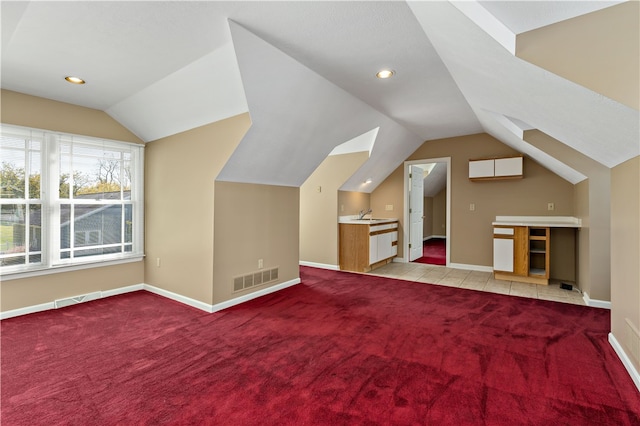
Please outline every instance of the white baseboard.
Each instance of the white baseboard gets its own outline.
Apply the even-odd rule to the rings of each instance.
[[[212,305],[186,296],[157,287],[148,284],[144,284],[144,290],[167,298],[204,311],[209,313],[213,312],[212,309]]]
[[[449,263],[448,267],[451,268],[467,270],[486,272],[493,272],[493,268],[491,266],[473,265],[469,264]]]
[[[283,289],[301,283],[300,277],[292,280],[285,282],[251,293],[226,301],[211,306],[212,311],[210,312],[215,312],[240,304],[265,295],[276,292]]]
[[[144,290],[165,297],[210,313],[216,312],[229,307],[237,305],[264,295],[269,294],[300,283],[300,278],[296,278],[276,285],[223,302],[213,305],[147,284],[139,284],[108,290],[101,292],[99,299],[141,290]],[[55,309],[55,302],[50,302],[42,304],[35,305],[8,311],[0,312],[0,320],[2,320],[14,317],[48,310]]]
[[[425,237],[424,236],[423,241],[428,241],[426,240],[437,238],[442,239],[446,239],[446,235],[430,235],[432,236]]]
[[[636,369],[624,350],[615,337],[612,333],[608,333],[608,339],[610,344],[613,348],[616,353],[631,377],[639,392],[640,392],[640,373]]]
[[[340,270],[339,265],[335,265],[318,263],[313,262],[303,261],[301,261],[303,260],[299,261],[299,265],[304,266],[314,267],[323,269],[334,270]]]
[[[611,302],[609,301],[604,301],[600,300],[590,299],[590,298],[588,294],[589,293],[583,292],[583,301],[584,299],[586,305],[592,307],[602,308],[611,310]]]
[[[133,285],[110,290],[102,291],[102,297],[109,297],[113,296],[127,293],[142,290],[144,290],[145,284],[135,284],[137,285]]]
[[[2,320],[14,317],[49,310],[55,308],[54,302],[49,302],[42,304],[34,305],[22,308],[6,311],[0,313],[0,320]]]

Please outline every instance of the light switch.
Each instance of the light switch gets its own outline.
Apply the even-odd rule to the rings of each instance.
[[[392,211],[393,209],[393,205],[389,204],[390,205],[386,205],[385,208],[386,211]]]
[[[317,192],[320,193],[322,189],[321,186],[317,186]]]

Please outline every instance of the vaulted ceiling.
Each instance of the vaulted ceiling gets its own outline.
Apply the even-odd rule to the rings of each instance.
[[[370,158],[342,187],[346,190],[360,190],[364,179],[373,179],[372,189],[425,141],[486,131],[574,184],[586,178],[584,172],[524,141],[524,132],[535,128],[609,168],[639,154],[638,94],[638,23],[622,17],[638,13],[638,3],[613,1],[529,2],[490,1],[348,2],[204,2],[176,1],[172,2],[2,2],[2,88],[105,111],[147,143],[151,141],[249,111],[253,125],[217,179],[221,180],[300,186],[330,152],[340,145],[370,150]],[[81,87],[63,81],[66,75],[78,75],[88,82]],[[374,74],[383,68],[393,69],[396,75],[386,80],[377,79]],[[552,30],[557,43],[549,47],[544,40]]]

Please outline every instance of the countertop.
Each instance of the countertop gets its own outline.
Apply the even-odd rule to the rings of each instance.
[[[530,226],[553,227],[581,228],[581,219],[567,216],[496,216],[496,220],[491,225],[518,226]]]
[[[351,216],[340,216],[339,219],[339,223],[346,224],[355,224],[374,225],[397,222],[399,220],[396,218],[372,218],[358,219]]]

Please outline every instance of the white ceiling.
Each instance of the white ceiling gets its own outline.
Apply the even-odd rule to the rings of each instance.
[[[406,3],[401,1],[377,2],[244,2],[2,2],[2,88],[105,111],[146,142],[249,111],[253,125],[218,178],[226,180],[299,186],[335,147],[378,128],[370,158],[344,185],[344,190],[360,190],[363,179],[373,178],[370,192],[425,140],[487,131],[572,182],[582,180],[573,170],[535,150],[504,127],[499,118],[541,130],[606,165],[614,165],[636,152],[628,146],[634,136],[637,145],[637,112],[626,107],[515,58],[448,1]],[[514,34],[607,6],[613,2],[504,2],[478,2]],[[373,75],[382,67],[391,67],[397,74],[390,80],[378,80]],[[69,85],[62,78],[67,75],[78,75],[88,81],[84,86]],[[611,121],[609,126],[597,126],[603,117]]]

